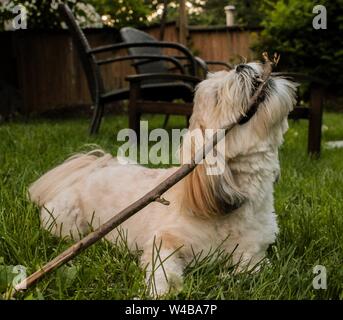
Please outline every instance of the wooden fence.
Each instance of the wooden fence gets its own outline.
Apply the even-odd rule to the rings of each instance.
[[[7,88],[15,88],[9,92],[16,92],[21,102],[21,111],[26,114],[34,112],[40,113],[51,109],[80,106],[89,106],[91,102],[85,77],[75,48],[67,30],[55,31],[24,31],[6,32],[0,33],[1,49],[0,54],[0,86]],[[189,46],[195,54],[206,60],[213,60],[232,61],[241,56],[251,59],[253,55],[250,46],[258,34],[258,30],[248,30],[236,27],[229,28],[225,27],[190,27]],[[134,73],[134,69],[127,62],[123,62],[105,66],[102,71],[105,79],[107,89],[113,89],[127,86],[124,79],[126,75]],[[120,41],[118,31],[113,29],[91,29],[86,31],[86,35],[92,46],[107,44]],[[166,25],[164,40],[177,42],[177,29],[175,24]],[[11,98],[7,99],[1,98],[4,90],[0,91],[0,112],[8,108]],[[160,27],[151,27],[144,30],[158,38]]]

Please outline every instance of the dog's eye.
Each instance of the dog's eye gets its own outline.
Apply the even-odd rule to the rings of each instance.
[[[262,78],[258,75],[256,75],[253,79],[252,81],[251,96],[253,96],[258,88],[261,82],[263,82]],[[265,95],[263,91],[260,95],[259,100],[258,102],[260,103],[265,99]]]
[[[259,77],[254,77],[252,82],[252,86],[253,90],[256,90],[257,88],[263,80],[258,76]]]

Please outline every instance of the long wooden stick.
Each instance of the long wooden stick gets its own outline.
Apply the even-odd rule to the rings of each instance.
[[[113,218],[110,219],[98,228],[60,254],[41,268],[15,286],[14,290],[11,295],[12,297],[16,292],[28,289],[45,275],[55,269],[71,260],[81,252],[102,238],[129,218],[152,202],[157,201],[163,204],[169,204],[161,196],[168,190],[187,175],[194,170],[198,163],[200,163],[218,142],[237,124],[228,125],[225,129],[225,135],[218,137],[217,132],[204,147],[197,151],[190,164],[184,164],[174,173],[149,192],[132,204],[118,213],[115,213]],[[263,55],[265,61],[264,68],[264,73],[262,76],[262,81],[249,102],[248,110],[256,104],[261,93],[265,87],[272,70],[273,65],[277,63],[278,58],[274,56],[274,62],[270,61],[267,55]]]

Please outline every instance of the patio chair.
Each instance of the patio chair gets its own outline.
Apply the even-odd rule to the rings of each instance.
[[[91,48],[88,41],[83,32],[77,23],[70,9],[67,5],[60,3],[59,8],[60,12],[70,31],[84,69],[94,108],[93,116],[90,127],[90,133],[94,134],[98,132],[103,114],[105,104],[115,101],[125,100],[129,98],[129,88],[118,89],[111,91],[105,91],[103,78],[101,77],[100,67],[107,64],[129,60],[131,60],[136,68],[137,72],[147,72],[155,75],[160,72],[163,75],[159,78],[155,76],[151,80],[146,77],[140,88],[142,98],[149,101],[158,101],[167,103],[168,112],[173,114],[181,113],[175,109],[174,113],[170,109],[170,101],[177,99],[181,99],[185,101],[182,109],[189,108],[187,114],[191,114],[191,102],[193,98],[194,85],[201,80],[197,75],[200,74],[199,68],[206,72],[207,66],[205,62],[199,58],[193,56],[191,52],[181,44],[170,42],[147,41],[146,37],[137,42],[130,41],[97,47]],[[118,51],[121,49],[131,49],[130,54],[106,59],[97,59],[97,54],[105,52],[113,52]],[[178,54],[176,57],[168,56],[162,54],[161,48],[167,48],[177,50]],[[173,74],[167,67],[165,61],[173,65],[173,70],[178,70],[180,74]],[[161,103],[159,113],[165,113],[163,103]],[[133,48],[141,48],[138,52],[132,51]],[[136,127],[130,120],[130,127]],[[176,109],[181,104],[174,105]],[[140,118],[140,113],[135,116]],[[226,64],[224,63],[218,62],[218,64]]]
[[[135,58],[133,65],[137,74],[162,74],[162,77],[155,77],[151,79],[144,77],[144,81],[143,78],[134,77],[136,83],[140,79],[140,86],[144,87],[144,85],[157,83],[164,84],[167,91],[171,89],[175,91],[161,92],[163,99],[166,103],[160,103],[158,108],[153,107],[149,109],[148,103],[139,109],[136,104],[131,101],[129,112],[131,115],[130,127],[136,130],[139,122],[141,113],[161,113],[166,115],[163,127],[166,127],[170,114],[185,114],[188,120],[192,112],[192,107],[186,104],[182,106],[178,104],[171,105],[170,102],[176,99],[182,99],[187,103],[191,103],[193,99],[194,84],[190,86],[191,92],[182,87],[176,87],[174,80],[166,75],[176,70],[182,72],[180,73],[199,77],[201,80],[205,78],[210,65],[220,65],[228,69],[233,68],[230,64],[220,61],[205,61],[198,57],[193,57],[197,65],[190,64],[190,60],[185,56],[176,55],[170,57],[177,60],[174,61],[181,64],[177,67],[168,68],[165,60],[158,60],[153,61],[149,59],[141,59]],[[157,39],[145,32],[131,27],[125,27],[120,30],[120,35],[124,43],[134,44],[138,42],[154,43],[158,43]],[[130,56],[137,57],[148,54],[154,56],[163,56],[162,47],[152,46],[150,47],[129,47],[128,52]],[[140,92],[143,98],[144,100],[144,92]],[[159,100],[158,98],[153,100]],[[132,113],[138,113],[135,115]]]

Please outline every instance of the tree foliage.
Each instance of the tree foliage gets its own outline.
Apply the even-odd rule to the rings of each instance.
[[[11,21],[18,13],[13,12],[15,7],[19,5],[25,8],[25,12],[27,13],[27,27],[30,29],[50,29],[61,28],[63,24],[59,14],[58,7],[59,0],[28,0],[24,1],[20,0],[9,0],[2,5],[0,9],[0,30],[6,21]],[[67,4],[71,9],[81,27],[101,27],[102,23],[101,18],[90,3],[86,3],[86,1],[64,0],[63,2]]]
[[[98,13],[105,19],[103,20],[105,25],[114,27],[119,28],[126,26],[134,26],[138,27],[143,25],[147,23],[147,16],[151,15],[152,9],[152,3],[155,1],[139,0],[90,0],[89,2],[93,5]]]
[[[343,84],[343,76],[341,71],[343,64],[343,43],[342,39],[343,29],[343,0],[324,0],[320,3],[325,6],[327,10],[327,29],[314,29],[312,23],[313,19],[317,14],[312,12],[314,6],[318,4],[316,0],[278,0],[277,2],[263,7],[265,18],[261,23],[264,28],[261,35],[260,42],[256,45],[255,49],[260,52],[264,50],[281,52],[281,66],[287,69],[306,73],[327,80],[333,87],[340,88]]]
[[[241,25],[254,27],[258,26],[263,18],[263,13],[261,9],[262,4],[265,0],[233,0],[229,1],[215,0],[210,0],[202,1],[199,5],[199,1],[192,0],[192,4],[201,8],[201,12],[190,16],[190,21],[192,24],[213,25],[226,25],[226,17],[224,7],[229,4],[234,5],[236,9],[235,14],[235,23]]]

